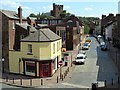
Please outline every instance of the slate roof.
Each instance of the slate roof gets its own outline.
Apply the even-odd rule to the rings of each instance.
[[[34,27],[26,23],[23,23],[19,24],[21,23],[17,23],[15,24],[25,29],[26,30],[27,30],[27,26],[30,26],[30,31],[36,31],[38,30]]]
[[[54,33],[54,32],[47,28],[43,28],[45,29],[39,29],[41,30],[34,32],[36,33],[33,33],[21,40],[21,41],[26,42],[50,42],[55,41],[61,39],[61,37]]]
[[[19,19],[18,15],[15,11],[5,10],[0,10],[0,12],[1,12],[8,17],[14,19]],[[23,17],[22,17],[22,19],[27,19]]]

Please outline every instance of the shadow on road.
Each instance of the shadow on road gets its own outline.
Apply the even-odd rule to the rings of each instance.
[[[99,82],[103,82],[101,83],[105,84],[105,80],[106,80],[106,84],[109,85],[114,83],[117,82],[118,74],[117,76],[118,71],[114,63],[110,57],[109,58],[108,51],[101,51],[100,45],[99,47],[98,45],[96,49],[97,53],[97,60],[96,65],[100,68],[98,70],[97,81]]]

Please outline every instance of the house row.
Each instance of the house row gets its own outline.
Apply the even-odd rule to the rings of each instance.
[[[115,14],[109,14],[108,16],[104,15],[102,15],[101,26],[101,33],[104,37],[104,39],[112,42],[114,46],[118,46],[119,48],[120,44],[120,30],[119,32],[120,28],[120,14],[116,14],[116,16],[113,15]]]
[[[3,69],[4,67],[3,71],[9,73],[13,73],[27,75],[38,77],[45,77],[52,76],[59,67],[59,63],[62,59],[62,52],[66,51],[67,50],[75,50],[73,49],[77,46],[78,48],[80,43],[84,37],[84,26],[76,16],[71,16],[68,18],[64,20],[61,20],[61,23],[52,25],[37,23],[40,21],[38,20],[30,17],[26,18],[22,16],[22,9],[20,6],[18,9],[18,13],[17,13],[14,11],[4,10],[0,10],[0,19],[2,22],[2,58],[4,58]],[[65,50],[62,49],[65,48]]]

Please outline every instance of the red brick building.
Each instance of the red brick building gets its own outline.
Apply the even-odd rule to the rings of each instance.
[[[5,59],[3,67],[4,67],[4,71],[9,72],[9,50],[13,50],[14,49],[15,39],[15,32],[16,32],[15,28],[15,24],[18,23],[27,23],[27,20],[23,17],[22,16],[22,9],[20,6],[18,9],[18,13],[17,13],[14,11],[4,10],[0,10],[0,21],[2,21],[1,29],[2,31],[2,58],[4,58]]]
[[[82,26],[84,25],[82,23],[76,16],[72,15],[67,18],[63,20],[62,18],[61,20],[59,19],[53,19],[54,22],[56,22],[51,25],[49,25],[48,23],[45,23],[49,26],[45,26],[41,28],[46,28],[46,27],[51,29],[53,32],[62,37],[62,47],[65,48],[67,49],[65,50],[74,50],[75,47],[79,44],[80,44],[80,36],[83,32],[83,30],[81,34],[80,33],[81,31],[80,31]],[[41,22],[41,20],[36,20],[37,22],[36,21],[37,24]],[[49,19],[45,19],[46,21],[46,22],[50,22],[50,20]],[[58,20],[61,22],[56,24],[57,21],[58,23]],[[52,18],[51,20],[52,22]]]

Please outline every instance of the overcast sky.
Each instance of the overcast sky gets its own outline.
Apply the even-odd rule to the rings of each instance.
[[[49,11],[53,9],[52,4],[53,6],[53,2],[54,3],[62,5],[64,5],[64,10],[68,10],[66,11],[76,15],[77,16],[93,17],[97,17],[101,18],[102,13],[103,14],[108,15],[110,13],[117,14],[118,12],[118,1],[120,0],[0,0],[0,9],[10,10],[18,12],[17,11],[17,9],[20,5],[22,8],[23,12],[23,16],[26,17],[31,13],[35,13],[36,14],[44,12],[44,13],[47,12],[51,12]]]

